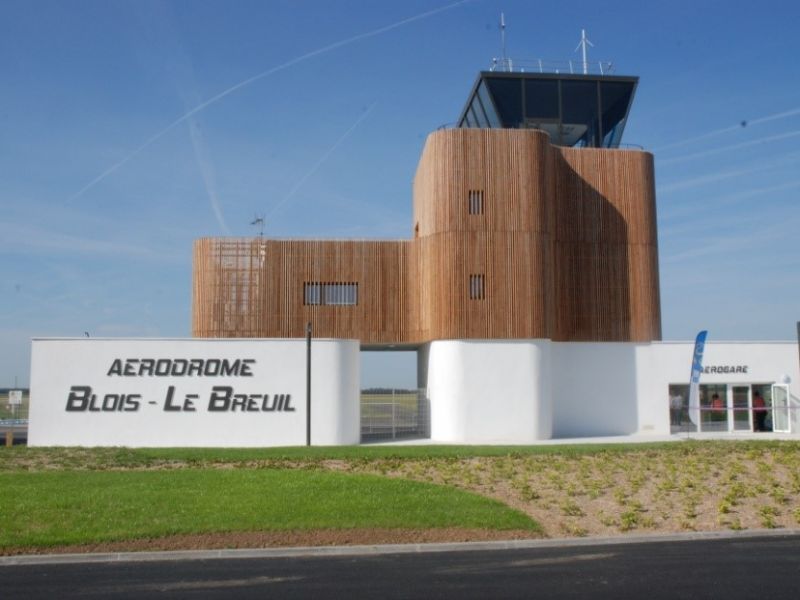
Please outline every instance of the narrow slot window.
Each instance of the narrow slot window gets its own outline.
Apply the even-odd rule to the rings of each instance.
[[[483,190],[468,190],[468,206],[470,215],[484,215],[484,194]]]
[[[469,276],[469,299],[474,300],[481,300],[485,299],[485,276],[482,274],[474,274]]]

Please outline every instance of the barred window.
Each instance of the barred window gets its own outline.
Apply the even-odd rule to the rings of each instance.
[[[358,283],[348,282],[304,282],[304,305],[358,305]]]
[[[468,190],[468,197],[469,215],[480,215],[484,214],[484,194],[483,190]]]
[[[472,300],[481,300],[485,299],[485,276],[482,274],[473,274],[469,276],[469,298]]]

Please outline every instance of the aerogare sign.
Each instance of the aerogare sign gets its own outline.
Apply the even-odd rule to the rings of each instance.
[[[33,340],[29,445],[222,446],[265,446],[304,445],[306,440],[306,349],[304,340],[131,340],[85,339]],[[345,340],[314,340],[313,348],[312,398],[312,444],[344,444],[359,443],[359,342]]]

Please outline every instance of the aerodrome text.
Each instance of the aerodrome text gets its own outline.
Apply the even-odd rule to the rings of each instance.
[[[715,366],[705,366],[703,372],[706,374],[732,374],[739,373],[748,374],[748,365],[721,365]]]
[[[253,377],[251,367],[256,363],[255,359],[202,359],[198,358],[188,359],[171,359],[131,358],[121,359],[117,358],[113,360],[107,374],[109,376],[136,377],[163,377],[201,376],[209,377],[226,376]]]
[[[175,386],[168,386],[163,401],[147,400],[141,394],[95,393],[91,386],[71,386],[66,405],[66,412],[138,412],[142,406],[153,405],[161,406],[164,412],[197,412],[197,405],[200,401],[200,395],[192,393],[182,395],[177,393]],[[232,386],[213,386],[206,405],[207,412],[295,412],[295,408],[292,404],[291,394],[252,394],[236,393]]]

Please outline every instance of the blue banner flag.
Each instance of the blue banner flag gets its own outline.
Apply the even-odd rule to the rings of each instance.
[[[690,380],[688,404],[688,410],[690,419],[694,424],[698,424],[700,420],[699,385],[700,377],[703,370],[702,361],[707,334],[706,329],[699,332],[696,338],[693,355]]]

